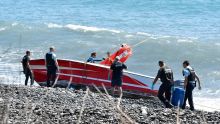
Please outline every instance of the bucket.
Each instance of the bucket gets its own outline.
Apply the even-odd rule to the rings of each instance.
[[[171,101],[172,105],[177,106],[179,105],[179,107],[182,107],[184,100],[185,94],[185,90],[182,88],[178,87],[174,87],[172,94],[172,96]]]

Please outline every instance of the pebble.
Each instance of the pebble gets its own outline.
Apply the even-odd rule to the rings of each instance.
[[[77,123],[79,118],[82,107],[83,99],[86,93],[82,90],[74,91],[58,88],[52,88],[30,87],[10,85],[6,85],[0,84],[0,109],[5,109],[6,105],[2,104],[9,104],[8,117],[8,124],[19,123],[27,123],[44,124],[42,123],[56,124],[63,123],[61,124]],[[176,124],[176,113],[177,109],[165,109],[162,104],[157,98],[153,97],[147,97],[145,98],[123,98],[120,106],[124,113],[128,115],[134,122],[139,123],[152,123],[156,124],[161,123]],[[81,123],[91,123],[100,124],[105,123],[109,124],[114,123],[122,123],[121,119],[123,116],[113,107],[111,103],[108,99],[104,98],[100,94],[96,93],[90,93],[85,100],[84,110],[81,117]],[[194,123],[218,123],[220,118],[220,112],[210,112],[196,111],[192,112],[189,110],[180,110],[180,114],[179,118],[183,124]],[[0,118],[6,116],[1,114],[5,114],[0,112]],[[4,102],[4,101],[12,100],[8,103]],[[116,105],[118,103],[112,99]],[[125,122],[123,123],[128,123],[124,117]]]

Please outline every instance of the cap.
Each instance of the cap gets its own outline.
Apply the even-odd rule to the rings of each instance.
[[[120,60],[120,57],[118,56],[117,55],[115,59],[117,60]]]

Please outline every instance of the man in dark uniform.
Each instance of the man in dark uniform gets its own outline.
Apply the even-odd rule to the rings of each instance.
[[[196,83],[196,78],[197,80],[199,85],[198,89],[201,90],[200,80],[199,78],[192,67],[190,67],[190,65],[189,61],[187,61],[187,60],[183,62],[183,68],[184,66],[183,75],[185,79],[184,81],[185,95],[184,102],[182,108],[183,109],[185,109],[186,105],[187,98],[190,106],[190,110],[192,110],[193,112],[194,108],[193,97],[193,92],[192,94],[194,87],[195,89]]]
[[[49,50],[51,50],[47,53],[46,54],[45,58],[45,62],[47,70],[47,87],[53,86],[54,83],[56,78],[56,74],[57,70],[59,73],[59,68],[55,53],[53,52],[55,52],[55,48],[54,47],[50,47]],[[50,81],[52,81],[52,85],[51,83]]]
[[[116,87],[119,88],[119,94],[121,98],[122,96],[122,86],[121,88],[122,84],[123,70],[123,69],[127,69],[127,66],[119,61],[120,57],[118,56],[117,56],[114,61],[110,68],[112,71],[113,69],[112,76],[112,82],[111,80],[112,85],[111,83],[112,89],[112,95],[114,96],[115,89]]]
[[[34,82],[33,78],[33,74],[30,67],[29,63],[30,59],[30,55],[31,55],[30,51],[26,51],[26,55],[23,57],[22,61],[23,71],[25,75],[26,79],[25,80],[25,86],[27,86],[28,80],[30,76],[31,82],[31,86],[32,86]]]
[[[173,73],[171,69],[168,67],[164,65],[166,64],[162,61],[159,61],[159,66],[160,68],[156,77],[153,82],[152,87],[153,87],[155,83],[156,83],[159,78],[160,78],[160,79],[162,83],[159,89],[158,93],[158,97],[164,104],[166,108],[171,108],[173,107],[171,103],[170,104],[171,93],[171,89],[173,82]],[[164,94],[165,92],[165,96],[164,98]]]

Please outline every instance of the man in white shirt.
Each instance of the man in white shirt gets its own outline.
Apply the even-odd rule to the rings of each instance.
[[[187,99],[188,101],[190,106],[190,110],[192,110],[193,112],[194,108],[193,97],[193,93],[192,93],[194,88],[196,87],[196,80],[197,80],[199,85],[198,89],[201,90],[200,80],[199,78],[192,67],[190,65],[189,60],[188,62],[187,60],[183,62],[183,68],[184,66],[183,75],[185,79],[184,81],[185,95],[184,102],[182,108],[183,109],[185,109]]]

